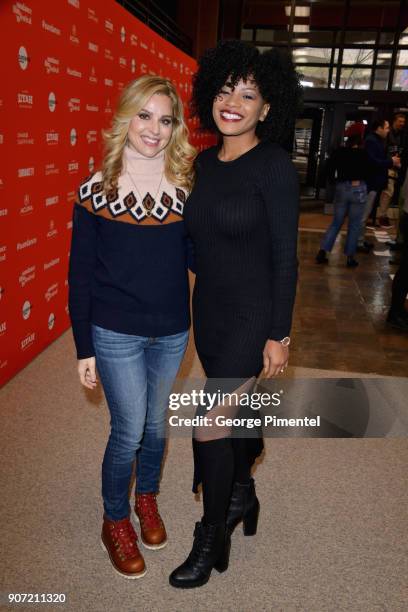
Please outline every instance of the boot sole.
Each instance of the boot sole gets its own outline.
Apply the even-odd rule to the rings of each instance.
[[[198,581],[193,584],[186,584],[180,583],[177,581],[173,581],[171,577],[169,577],[169,584],[175,588],[186,589],[190,589],[199,587],[203,586],[208,583],[209,580],[211,576],[211,572],[210,575],[205,579]],[[222,573],[228,569],[228,565],[227,567],[222,569],[217,569],[214,565],[214,569],[219,573]]]
[[[117,574],[126,579],[137,579],[141,578],[146,575],[147,569],[145,568],[142,572],[135,574],[127,574],[121,571],[116,567],[108,549],[104,543],[102,539],[100,539],[100,544],[102,549],[109,557],[113,569]]]
[[[142,544],[146,549],[153,550],[160,550],[166,547],[168,543],[168,539],[161,543],[156,545],[148,544],[143,540],[142,536],[140,536],[140,540]],[[138,517],[136,513],[132,507],[131,514],[131,518],[133,519],[133,523],[138,527],[140,526],[140,522]]]

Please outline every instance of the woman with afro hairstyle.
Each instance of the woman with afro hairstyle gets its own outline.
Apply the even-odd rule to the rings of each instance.
[[[193,82],[192,111],[200,120],[202,127],[219,134],[220,144],[203,151],[196,159],[196,181],[185,207],[185,222],[194,246],[196,263],[196,280],[193,298],[194,333],[197,351],[207,378],[205,392],[237,392],[248,392],[261,372],[268,378],[283,372],[288,362],[289,336],[297,282],[298,179],[294,167],[282,145],[290,140],[300,99],[299,79],[288,56],[276,50],[261,53],[251,44],[233,40],[221,42],[202,56]],[[259,506],[251,473],[252,464],[263,448],[262,437],[249,438],[242,435],[243,428],[237,431],[228,426],[228,418],[242,416],[244,407],[236,403],[200,406],[197,415],[207,417],[205,426],[195,428],[193,438],[195,469],[193,491],[202,483],[204,512],[202,520],[196,523],[193,547],[185,562],[171,573],[170,585],[181,588],[199,587],[207,582],[213,568],[221,572],[228,568],[231,533],[242,520],[245,535],[256,535]]]

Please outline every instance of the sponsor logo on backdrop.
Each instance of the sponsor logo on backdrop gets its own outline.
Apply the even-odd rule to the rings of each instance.
[[[0,335],[3,335],[7,330],[7,325],[5,321],[4,321],[0,323]]]
[[[60,70],[60,63],[59,59],[52,57],[47,57],[44,61],[44,66],[47,74],[59,74]]]
[[[147,72],[147,65],[144,63],[143,62],[140,66],[140,70],[143,74]]]
[[[88,130],[86,137],[87,139],[88,144],[91,144],[97,141],[97,131],[95,130]]]
[[[52,239],[56,237],[58,233],[58,231],[55,227],[55,221],[53,220],[50,221],[49,229],[46,235],[47,240],[48,239]]]
[[[82,72],[81,72],[78,70],[68,67],[67,66],[66,72],[68,75],[77,78],[82,78]]]
[[[6,260],[7,250],[7,246],[3,245],[5,246],[0,246],[0,262],[2,262]]]
[[[34,209],[34,208],[30,201],[30,197],[29,194],[25,194],[23,200],[23,205],[20,209],[20,215],[27,215],[32,213]]]
[[[18,242],[16,245],[16,250],[19,251],[29,248],[37,244],[37,238],[35,237],[27,239],[23,242]]]
[[[68,101],[68,108],[70,112],[76,112],[80,111],[80,99],[78,98],[70,98]]]
[[[58,294],[58,283],[54,283],[47,289],[44,295],[45,300],[48,302],[54,297]]]
[[[45,165],[45,176],[56,175],[60,174],[59,173],[59,169],[56,165],[54,162]]]
[[[159,59],[164,60],[164,54],[160,51],[159,50],[158,55]]]
[[[113,80],[108,78],[105,78],[104,81],[105,86],[113,87]]]
[[[57,27],[52,24],[47,23],[43,18],[42,23],[42,28],[47,31],[58,36],[62,35],[61,34],[61,30]]]
[[[22,310],[22,316],[24,320],[26,320],[30,317],[31,311],[31,303],[27,300],[23,303]]]
[[[86,110],[90,112],[99,112],[99,106],[92,104],[87,104],[86,106]]]
[[[66,228],[68,230],[72,230],[73,223],[72,220],[68,222],[67,221]]]
[[[34,265],[23,270],[19,276],[19,283],[22,288],[27,284],[35,279],[36,270],[36,266]]]
[[[1,190],[4,186],[3,178],[2,180],[0,177],[0,188]]]
[[[120,57],[119,59],[119,63],[120,67],[126,68],[127,66],[127,61],[125,57]]]
[[[54,112],[56,108],[57,102],[56,97],[54,92],[50,92],[48,98],[48,107],[50,111],[50,112]]]
[[[55,321],[55,317],[54,313],[50,313],[49,317],[48,318],[48,328],[50,331],[54,327]]]
[[[112,114],[112,109],[110,99],[107,99],[106,102],[105,108],[104,110],[105,114]]]
[[[80,7],[80,0],[67,0],[69,5],[73,6],[75,8],[79,9]]]
[[[3,287],[0,286],[0,302],[2,298],[5,291]]]
[[[3,217],[8,215],[8,209],[6,208],[2,208],[4,209],[0,209],[0,217]]]
[[[151,43],[150,52],[151,54],[156,55],[156,50],[154,44],[154,42]]]
[[[131,60],[131,72],[134,73],[135,73],[136,69],[136,61],[133,57]]]
[[[32,9],[28,6],[22,2],[16,2],[13,4],[12,11],[16,18],[16,23],[24,23],[28,25],[32,25]]]
[[[70,161],[67,167],[69,175],[70,174],[74,174],[78,173],[79,169],[79,162],[77,161]]]
[[[70,142],[71,146],[75,146],[77,142],[77,132],[75,128],[72,128],[70,132]]]
[[[17,95],[17,101],[19,108],[24,109],[32,109],[33,105],[33,95],[28,93],[27,91],[22,91],[24,92],[18,92]]]
[[[90,8],[88,8],[88,19],[93,22],[98,24],[99,20],[96,13],[94,9]]]
[[[90,41],[88,43],[88,50],[93,51],[91,52],[98,53],[99,51],[99,45]]]
[[[17,171],[18,178],[30,177],[34,175],[34,167],[28,167],[26,168],[19,168]]]
[[[52,259],[48,262],[44,263],[43,266],[44,271],[46,271],[60,263],[60,258],[58,257],[53,259]]]
[[[34,144],[34,138],[28,133],[30,132],[17,132],[17,143],[18,145],[29,144]]]
[[[110,33],[113,33],[114,27],[114,26],[111,20],[109,19],[105,19],[105,30]]]
[[[59,143],[59,133],[54,131],[51,131],[46,133],[46,143],[49,145],[55,145]]]
[[[113,61],[114,59],[114,57],[110,49],[106,48],[105,47],[104,55],[105,59],[107,59]]]
[[[134,34],[131,34],[130,37],[130,42],[131,46],[138,46],[138,36]]]
[[[19,49],[18,54],[18,61],[19,65],[22,70],[26,70],[28,66],[30,59],[28,56],[26,48],[22,45]]]
[[[122,26],[120,32],[120,38],[122,43],[124,43],[126,38],[126,30],[124,26]]]
[[[0,145],[4,144],[4,136],[1,132],[0,135]]]
[[[91,71],[91,73],[89,77],[89,81],[96,84],[98,80],[98,79],[96,75],[96,71],[94,66],[92,66]]]
[[[119,82],[118,81],[117,86],[118,91],[120,91],[125,87],[125,83],[121,82]]]
[[[66,304],[65,307],[65,311],[66,315],[69,315],[69,311],[68,304]]]
[[[76,201],[77,195],[76,191],[71,191],[67,193],[67,198],[66,198],[68,203],[71,203]]]
[[[145,42],[141,40],[140,43],[141,48],[145,49],[143,50],[148,50],[148,46]]]
[[[88,164],[88,168],[91,173],[93,173],[95,166],[94,156],[93,158],[92,155],[89,159]]]
[[[25,350],[31,346],[35,341],[36,334],[34,333],[36,332],[33,332],[29,334],[21,341],[21,350]]]
[[[59,202],[59,196],[57,195],[53,195],[55,196],[50,196],[45,198],[45,206],[47,207],[58,204]]]
[[[78,36],[77,33],[77,28],[75,24],[73,24],[71,28],[71,30],[69,38],[70,42],[75,45],[79,45],[80,41]]]

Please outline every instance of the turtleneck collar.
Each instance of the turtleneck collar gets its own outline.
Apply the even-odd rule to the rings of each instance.
[[[124,156],[123,154],[125,165],[124,170],[132,175],[152,175],[161,174],[164,169],[165,151],[163,150],[153,157],[148,157],[143,155],[127,144],[124,149]]]

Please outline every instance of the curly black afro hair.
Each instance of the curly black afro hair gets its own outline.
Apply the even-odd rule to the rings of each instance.
[[[241,79],[246,80],[250,77],[254,79],[264,100],[270,104],[270,109],[264,121],[258,123],[256,134],[262,140],[270,139],[282,144],[287,140],[301,106],[301,94],[302,88],[299,81],[299,75],[295,70],[290,56],[287,52],[276,49],[268,50],[262,53],[252,44],[238,40],[220,41],[216,47],[206,50],[198,62],[199,67],[193,78],[193,91],[190,105],[192,116],[197,116],[203,129],[217,131],[212,112],[213,100],[227,82],[236,85]]]

